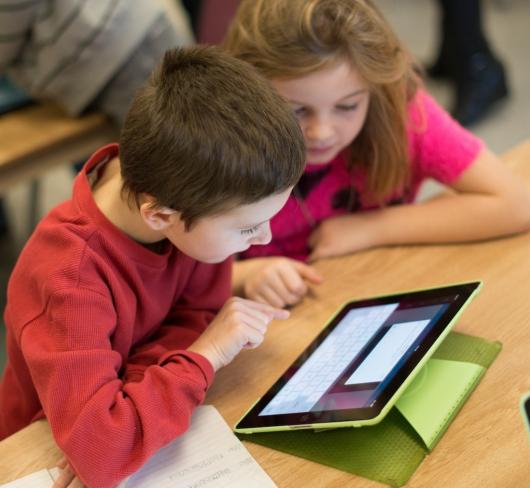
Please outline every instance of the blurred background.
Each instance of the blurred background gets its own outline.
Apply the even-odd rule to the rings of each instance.
[[[483,21],[488,40],[495,54],[503,63],[509,83],[509,96],[495,105],[488,115],[469,128],[482,138],[494,152],[501,154],[530,137],[530,64],[529,60],[530,44],[530,2],[526,0],[483,0]],[[375,0],[401,38],[421,63],[425,65],[431,65],[437,56],[440,38],[439,34],[440,12],[437,0]],[[9,226],[9,231],[0,236],[0,312],[4,310],[7,280],[13,265],[28,233],[28,217],[29,184],[18,184],[4,194]],[[222,38],[227,22],[238,0],[206,0],[202,6],[202,15],[198,12],[196,0],[190,0],[182,2],[196,16],[195,25],[199,41],[216,42]],[[68,160],[63,167],[51,170],[41,179],[41,190],[38,205],[39,214],[43,215],[59,202],[69,198],[74,174]],[[447,108],[451,107],[455,88],[448,83],[427,78],[428,88],[437,100]],[[4,363],[4,326],[0,320],[0,372]],[[422,194],[424,197],[436,191],[435,185],[427,185]]]

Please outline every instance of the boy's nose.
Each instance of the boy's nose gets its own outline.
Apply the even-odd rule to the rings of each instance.
[[[272,238],[272,235],[270,227],[270,223],[267,223],[262,225],[259,231],[258,235],[256,235],[252,240],[254,245],[255,244],[261,245],[265,245],[271,242]]]

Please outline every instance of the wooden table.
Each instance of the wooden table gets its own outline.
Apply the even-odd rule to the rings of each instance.
[[[503,342],[503,350],[432,453],[423,462],[407,486],[417,488],[497,488],[530,486],[530,445],[518,409],[518,402],[523,392],[530,390],[530,233],[521,236],[482,243],[461,245],[393,247],[320,262],[317,266],[326,279],[313,296],[294,309],[290,320],[271,324],[264,344],[256,350],[243,352],[232,364],[220,371],[206,401],[215,405],[229,424],[233,425],[246,410],[274,381],[317,334],[332,313],[345,300],[476,279],[484,280],[484,287],[459,320],[455,330]],[[247,442],[246,447],[280,487],[356,488],[381,487],[378,483]],[[59,456],[46,421],[38,421],[0,443],[0,482],[4,482],[53,464]],[[530,140],[507,154],[504,159],[526,181],[530,182]]]
[[[100,146],[116,138],[116,131],[102,114],[93,113],[77,118],[70,117],[57,107],[49,104],[37,104],[0,116],[0,192],[21,180],[38,176],[55,165],[74,162],[90,154]]]

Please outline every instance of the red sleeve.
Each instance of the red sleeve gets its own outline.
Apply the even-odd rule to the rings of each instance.
[[[76,288],[53,296],[43,314],[24,327],[19,341],[45,414],[48,419],[55,439],[81,480],[89,487],[111,488],[136,471],[158,450],[188,429],[192,412],[202,401],[213,378],[213,368],[204,357],[184,350],[204,329],[224,300],[226,293],[215,289],[218,279],[230,281],[229,262],[220,277],[212,268],[196,270],[186,292],[157,337],[134,357],[144,369],[139,382],[124,382],[120,375],[128,360],[111,347],[116,325],[116,314],[109,297],[93,292]]]
[[[135,348],[124,366],[123,381],[140,381],[146,368],[150,365],[154,364],[165,354],[169,351],[186,349],[198,338],[231,295],[231,278],[232,260],[228,259],[224,263],[213,265],[197,262],[186,287],[186,291],[180,296],[177,304],[173,307],[166,320],[154,336],[150,337],[147,342]],[[208,370],[213,370],[209,362],[205,358],[204,362],[208,364]]]

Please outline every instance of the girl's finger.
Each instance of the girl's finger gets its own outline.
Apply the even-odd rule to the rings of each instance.
[[[267,286],[261,286],[259,293],[260,297],[264,300],[269,307],[273,307],[275,310],[279,309],[281,310],[285,305],[284,301],[281,298],[273,289]]]
[[[295,266],[298,272],[302,278],[315,284],[319,284],[323,282],[323,277],[319,274],[315,268],[304,263],[296,261]]]
[[[273,276],[268,284],[282,300],[285,303],[291,305],[297,303],[307,287],[294,268],[289,267],[289,268],[282,270],[281,274],[277,274]]]

